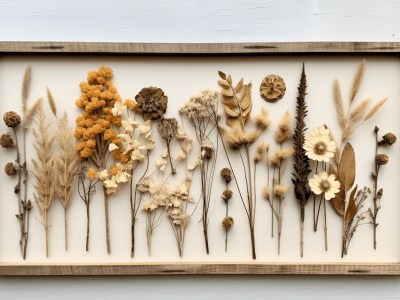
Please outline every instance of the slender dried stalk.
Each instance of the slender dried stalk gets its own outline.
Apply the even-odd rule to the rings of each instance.
[[[73,198],[73,188],[78,168],[78,157],[74,145],[75,145],[72,128],[68,126],[68,118],[65,112],[63,116],[58,122],[58,129],[56,137],[59,148],[59,154],[54,158],[55,170],[55,174],[56,194],[58,199],[62,205],[64,210],[64,229],[65,251],[68,247],[67,212]]]
[[[46,257],[49,257],[49,240],[48,236],[49,224],[49,211],[53,203],[55,191],[54,162],[54,158],[52,152],[52,148],[54,137],[50,136],[49,129],[50,125],[47,121],[42,106],[39,106],[35,118],[36,128],[32,129],[32,132],[35,142],[34,146],[37,158],[32,161],[34,168],[33,172],[36,179],[34,198],[40,213],[40,214],[45,231],[45,235]]]

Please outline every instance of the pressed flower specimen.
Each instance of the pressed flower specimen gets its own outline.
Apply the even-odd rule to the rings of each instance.
[[[305,155],[311,160],[316,162],[314,178],[309,181],[311,186],[312,182],[314,187],[310,187],[313,193],[313,215],[314,231],[316,232],[318,227],[318,223],[321,206],[323,203],[324,215],[324,226],[325,250],[328,250],[327,227],[326,200],[329,200],[335,196],[330,193],[332,192],[331,188],[336,187],[336,183],[332,185],[335,182],[331,181],[337,176],[331,174],[328,181],[327,178],[327,163],[329,163],[330,159],[334,157],[336,152],[336,142],[332,139],[330,130],[325,125],[314,129],[307,135],[304,144]],[[317,180],[319,184],[322,181],[326,186],[324,189],[321,185],[320,187],[328,192],[322,192],[317,187]],[[317,209],[317,195],[320,195],[319,204]],[[319,169],[322,169],[322,173],[318,175]]]
[[[14,188],[14,192],[17,196],[18,211],[16,215],[18,220],[20,233],[19,244],[22,258],[26,260],[29,235],[29,222],[30,212],[32,208],[32,204],[28,197],[28,184],[29,176],[27,164],[27,155],[26,142],[29,129],[40,103],[40,98],[30,107],[28,107],[28,101],[31,79],[31,68],[27,67],[24,74],[22,85],[22,118],[15,112],[8,112],[4,114],[3,119],[6,126],[12,130],[12,135],[8,134],[1,135],[0,139],[0,143],[3,148],[16,148],[16,158],[15,163],[8,163],[5,168],[6,174],[10,176],[14,174],[18,176],[18,182]],[[21,140],[21,134],[22,136],[22,143]]]
[[[221,93],[223,97],[222,103],[227,117],[226,123],[229,128],[223,130],[218,127],[224,137],[223,144],[234,179],[249,222],[249,226],[251,242],[251,248],[252,258],[256,260],[255,222],[256,200],[254,196],[254,190],[252,166],[252,162],[250,152],[250,146],[255,142],[262,132],[260,128],[249,130],[248,126],[252,109],[251,89],[252,83],[244,84],[243,78],[234,86],[231,76],[219,71],[220,80],[218,82],[222,89]],[[236,150],[241,160],[246,183],[246,193],[242,192],[233,168],[231,164],[225,146],[225,142],[231,149]]]
[[[107,253],[111,252],[109,225],[109,195],[116,191],[117,181],[123,180],[124,174],[118,180],[109,175],[115,173],[126,172],[117,168],[114,163],[110,168],[109,155],[109,147],[110,143],[120,145],[121,141],[117,136],[115,129],[121,127],[121,117],[113,114],[112,110],[118,110],[118,107],[114,107],[118,101],[121,104],[122,100],[112,81],[113,71],[107,67],[101,67],[96,71],[88,72],[87,81],[80,84],[81,94],[80,98],[76,100],[76,105],[83,110],[82,114],[76,118],[76,123],[75,136],[79,141],[76,147],[81,160],[87,160],[91,168],[94,168],[98,172],[97,178],[101,180],[103,184],[103,190],[105,210],[106,243],[107,247]],[[114,162],[124,163],[129,159],[118,149],[113,152]]]
[[[371,171],[371,175],[373,182],[373,208],[369,208],[369,213],[372,221],[373,229],[374,249],[378,248],[377,247],[377,238],[376,233],[378,224],[377,219],[378,213],[381,208],[381,202],[383,194],[383,189],[378,189],[378,184],[379,174],[382,166],[386,165],[389,161],[389,156],[383,153],[379,153],[379,147],[388,146],[392,146],[396,142],[397,138],[393,133],[387,133],[383,135],[380,141],[378,137],[379,129],[376,125],[374,129],[375,139],[375,146],[374,169],[372,173]]]
[[[267,101],[268,102],[275,102],[282,98],[285,95],[286,87],[285,83],[282,77],[278,76],[280,75],[271,74],[271,75],[266,76],[263,80],[260,86],[260,93],[263,99]]]
[[[292,181],[294,188],[294,194],[300,206],[300,254],[303,258],[304,248],[304,231],[305,211],[305,207],[309,201],[311,194],[310,188],[308,185],[308,177],[311,172],[309,159],[304,148],[305,140],[305,131],[307,130],[305,120],[307,113],[306,95],[307,83],[304,64],[303,65],[300,81],[298,88],[298,93],[296,109],[296,124],[293,136],[293,144],[294,152],[293,156],[294,162],[293,166],[294,170]]]
[[[196,138],[201,150],[201,163],[200,165],[201,181],[202,217],[203,229],[206,251],[209,255],[209,241],[208,236],[209,216],[209,212],[211,201],[212,189],[218,150],[218,139],[214,144],[211,135],[215,128],[218,127],[217,108],[219,94],[215,91],[207,89],[190,98],[190,99],[180,110],[180,114],[186,117],[194,129],[195,130]]]

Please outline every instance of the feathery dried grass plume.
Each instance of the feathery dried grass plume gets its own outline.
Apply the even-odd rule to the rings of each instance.
[[[278,127],[275,132],[274,138],[275,138],[276,143],[280,144],[284,143],[284,142],[292,139],[293,132],[291,122],[291,117],[288,111],[286,111],[279,122]]]
[[[54,163],[53,151],[52,150],[54,137],[49,133],[50,124],[46,119],[42,106],[40,105],[36,113],[35,120],[35,128],[32,129],[32,133],[34,138],[34,146],[36,154],[36,159],[31,160],[34,166],[33,173],[36,179],[36,183],[34,185],[35,192],[34,193],[34,198],[40,213],[42,225],[44,226],[45,232],[45,239],[46,257],[49,257],[49,244],[48,231],[50,226],[49,221],[49,211],[53,203],[55,190]]]
[[[53,96],[49,88],[47,88],[47,90],[48,102],[51,110],[54,116],[57,118],[57,107]]]
[[[371,118],[382,106],[385,102],[386,98],[383,99],[374,104],[372,108],[368,110],[370,102],[368,98],[359,103],[354,109],[353,107],[355,104],[358,93],[360,89],[365,70],[366,61],[364,60],[359,67],[355,75],[350,93],[350,96],[348,104],[347,112],[345,112],[345,108],[341,94],[341,88],[338,79],[335,79],[333,87],[333,93],[335,105],[338,117],[338,122],[342,131],[341,142],[344,143],[350,139],[354,133],[363,123]],[[341,148],[339,144],[339,151]]]
[[[65,250],[68,250],[68,229],[67,222],[68,224],[67,212],[73,198],[73,194],[76,176],[78,171],[79,162],[77,154],[74,148],[75,144],[74,137],[74,131],[68,124],[68,117],[65,112],[61,119],[58,120],[58,129],[56,134],[56,138],[59,150],[58,154],[54,158],[55,188],[55,192],[64,210],[64,234]]]
[[[27,108],[27,102],[29,94],[30,87],[31,81],[31,68],[29,65],[25,70],[22,85],[22,105],[24,112]]]
[[[311,191],[308,182],[308,178],[311,172],[310,165],[310,161],[306,154],[305,148],[304,150],[306,126],[305,119],[307,115],[308,111],[307,112],[306,95],[307,83],[304,62],[298,88],[298,92],[296,108],[296,126],[294,130],[293,139],[294,154],[293,155],[294,162],[293,167],[294,171],[292,174],[292,182],[294,186],[294,194],[300,206],[300,254],[303,258],[304,246],[304,231],[305,207],[309,201],[311,195]]]

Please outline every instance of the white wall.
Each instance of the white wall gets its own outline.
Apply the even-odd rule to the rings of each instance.
[[[370,0],[301,1],[291,0],[269,1],[254,0],[246,1],[213,0],[207,1],[160,1],[96,0],[74,1],[61,0],[57,1],[35,0],[28,1],[14,0],[0,0],[0,40],[96,41],[167,42],[318,41],[400,41],[400,4],[395,0],[374,1]],[[242,299],[269,298],[290,299],[294,298],[307,299],[387,299],[400,297],[400,279],[396,277],[376,277],[254,276],[168,276],[168,277],[38,278],[0,278],[0,299],[7,299],[103,299],[122,299],[126,298],[147,299],[163,298],[172,299]]]

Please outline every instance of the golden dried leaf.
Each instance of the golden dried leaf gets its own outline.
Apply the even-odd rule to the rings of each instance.
[[[345,191],[348,191],[353,185],[355,180],[356,172],[356,165],[354,149],[350,143],[347,143],[344,148],[342,153],[338,170],[338,178],[339,180],[344,186]]]
[[[231,85],[232,85],[232,81],[233,83],[231,75],[229,75],[226,77],[226,81]]]
[[[226,79],[226,74],[224,72],[220,71],[218,71],[218,74],[220,77],[221,78],[224,80]]]
[[[345,193],[342,182],[339,191],[340,192],[335,195],[335,198],[332,198],[330,201],[336,212],[341,216],[345,215],[344,214],[345,208]],[[331,163],[329,166],[329,174],[334,174],[336,177],[337,179],[337,173],[333,165]]]
[[[244,80],[242,77],[239,82],[237,84],[235,88],[235,92],[238,93],[240,92],[243,86],[243,82]]]
[[[230,88],[230,87],[229,83],[225,80],[218,80],[218,84],[222,87],[226,89]]]
[[[223,97],[233,97],[234,95],[232,90],[230,89],[223,89],[221,93]]]
[[[352,191],[350,195],[349,202],[346,211],[345,220],[345,224],[347,224],[353,219],[356,214],[357,210],[356,204],[354,200],[355,196],[358,186],[356,186]]]

